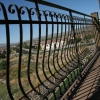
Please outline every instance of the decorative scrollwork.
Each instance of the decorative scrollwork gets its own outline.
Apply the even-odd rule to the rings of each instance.
[[[23,14],[21,15],[25,14],[25,11],[23,9],[24,7],[27,11],[28,13],[29,11],[29,9],[27,7],[23,6],[21,7],[20,8],[20,14]]]
[[[17,11],[17,13],[19,13],[18,6],[14,4],[9,5],[8,10],[11,14],[14,14],[15,13],[15,11]],[[13,7],[15,7],[15,9]],[[15,10],[16,9],[16,10]]]
[[[30,14],[33,15],[36,13],[32,10],[35,10],[35,8],[30,8]]]
[[[49,10],[49,16],[52,17],[53,17],[52,11],[51,13]]]
[[[48,15],[48,11],[46,10],[47,11],[43,11],[43,15],[47,17]]]

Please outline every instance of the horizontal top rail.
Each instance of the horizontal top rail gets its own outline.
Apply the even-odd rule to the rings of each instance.
[[[68,11],[79,14],[89,17],[93,17],[92,16],[79,12],[65,7],[55,4],[49,2],[38,0],[37,1],[37,3],[40,4],[52,7],[57,8],[63,10]],[[35,0],[27,0],[25,1],[35,2]]]
[[[5,20],[7,21],[3,20],[0,20],[0,24],[8,24],[6,23],[13,24],[21,24],[19,23],[26,24],[39,24],[37,23],[44,24],[53,24],[51,23],[56,24],[71,24],[73,23],[71,22],[59,22],[53,21],[55,22],[47,21],[49,22],[43,21],[39,21],[31,20],[33,21],[27,20],[20,20],[22,21],[16,20]],[[72,24],[78,25],[84,25],[84,23],[74,23]],[[94,25],[96,24],[90,23],[85,23],[85,25]]]

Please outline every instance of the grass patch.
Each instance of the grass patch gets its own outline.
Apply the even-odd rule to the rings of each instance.
[[[1,99],[5,96],[7,95],[5,94],[9,93],[7,91],[6,84],[2,83],[0,83],[0,99]],[[7,99],[8,100],[10,100],[8,96]]]
[[[73,82],[72,81],[78,73],[79,71],[79,69],[76,69],[76,70],[69,74],[68,78],[66,78],[64,82],[64,83],[60,83],[62,84],[61,85],[60,88],[61,88],[61,92],[65,90],[65,87],[66,85],[66,88],[69,84],[69,83]],[[60,94],[60,91],[59,86],[55,92],[57,98]],[[54,96],[53,95],[50,99],[50,100],[54,100]],[[64,84],[65,82],[65,85],[65,86],[64,87]]]

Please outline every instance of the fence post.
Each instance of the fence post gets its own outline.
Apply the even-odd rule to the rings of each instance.
[[[92,19],[94,25],[95,24],[94,26],[93,24],[94,34],[94,38],[96,46],[96,48],[99,52],[100,50],[100,28],[99,30],[100,26],[99,27],[100,23],[99,25],[99,19],[98,12],[93,12],[95,13],[91,13],[91,16],[95,18]]]

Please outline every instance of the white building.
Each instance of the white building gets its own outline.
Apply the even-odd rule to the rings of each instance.
[[[56,40],[53,40],[51,44],[51,40],[48,40],[46,44],[46,50],[49,51],[50,50],[50,46],[51,46],[51,50],[54,50],[56,48],[57,49],[62,48],[63,44],[64,46],[64,41],[63,40],[59,41],[61,40],[57,40],[57,43]],[[44,51],[45,46],[45,42],[43,42],[45,41],[41,42],[41,45]],[[56,47],[55,48],[55,46],[56,46]]]

